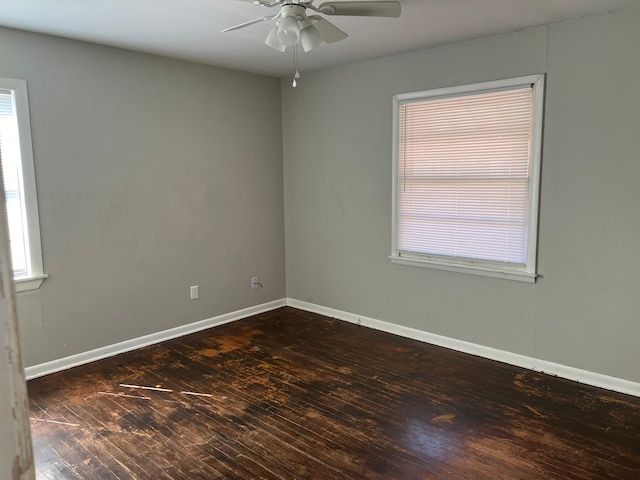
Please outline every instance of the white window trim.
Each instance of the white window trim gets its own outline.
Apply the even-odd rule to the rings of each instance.
[[[20,292],[38,289],[48,275],[44,273],[42,255],[36,186],[28,101],[26,81],[18,79],[0,78],[0,87],[14,91],[16,102],[16,113],[20,139],[21,159],[23,178],[23,185],[30,256],[28,257],[30,276],[15,278],[16,292]]]
[[[393,165],[392,180],[393,184],[392,211],[392,252],[389,258],[395,264],[434,269],[531,283],[535,283],[537,276],[537,245],[540,177],[542,147],[545,74],[532,75],[500,80],[415,92],[396,94],[393,98]],[[399,145],[399,109],[401,101],[456,95],[473,92],[513,87],[527,84],[533,85],[533,126],[529,199],[530,208],[527,229],[527,261],[525,266],[521,268],[483,262],[476,262],[453,258],[423,255],[415,256],[400,255],[398,249],[398,220],[397,216],[398,198],[397,184],[398,180]]]

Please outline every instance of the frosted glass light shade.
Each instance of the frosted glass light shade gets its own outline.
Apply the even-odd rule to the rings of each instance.
[[[283,53],[286,49],[286,46],[279,41],[278,36],[278,27],[276,24],[270,31],[266,38],[265,43],[270,47]]]
[[[298,20],[293,16],[285,16],[281,21],[279,25],[277,33],[277,37],[280,43],[286,46],[291,46],[296,44],[300,39],[300,28],[298,24]]]
[[[316,27],[309,20],[305,20],[300,23],[301,28],[302,26],[301,35],[301,43],[304,50],[306,52],[313,50],[318,47],[322,44],[322,39],[320,34]]]

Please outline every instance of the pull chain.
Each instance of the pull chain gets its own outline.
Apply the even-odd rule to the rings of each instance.
[[[298,44],[295,44],[293,49],[294,53],[294,76],[293,80],[292,85],[295,88],[297,85],[297,79],[301,78],[300,77],[300,74],[298,70]]]

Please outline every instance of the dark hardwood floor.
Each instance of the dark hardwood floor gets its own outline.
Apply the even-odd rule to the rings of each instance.
[[[33,436],[38,479],[516,479],[640,479],[640,398],[609,392],[289,308],[282,309],[28,382]]]

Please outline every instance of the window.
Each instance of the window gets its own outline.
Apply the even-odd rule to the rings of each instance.
[[[0,156],[2,165],[13,270],[17,291],[38,289],[44,278],[40,238],[36,191],[26,84],[23,80],[0,78]]]
[[[394,95],[394,177],[393,242],[391,258],[392,262],[530,282],[535,282],[538,200],[544,85],[544,75],[526,77],[405,94]]]

